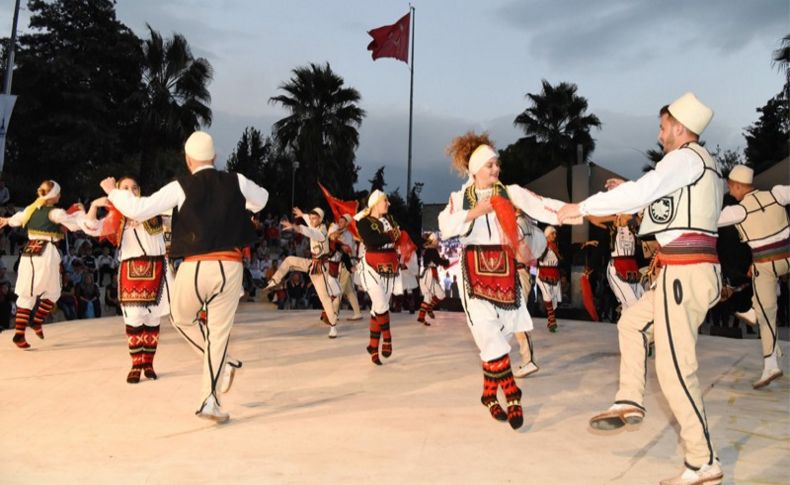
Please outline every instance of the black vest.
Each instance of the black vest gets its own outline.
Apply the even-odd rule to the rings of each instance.
[[[215,169],[205,169],[192,175],[180,177],[177,180],[185,194],[185,200],[180,209],[174,209],[172,223],[172,234],[171,257],[178,258],[245,247],[255,242],[256,236],[249,212],[245,208],[246,200],[240,189],[237,174],[222,172]]]

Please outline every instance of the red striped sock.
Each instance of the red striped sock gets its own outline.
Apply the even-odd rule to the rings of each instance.
[[[160,328],[158,324],[155,326],[143,326],[143,337],[142,341],[143,345],[143,370],[146,377],[150,379],[157,379],[157,376],[153,368],[153,362],[158,345]]]
[[[547,324],[548,328],[556,327],[557,323],[556,322],[556,318],[555,311],[553,305],[551,301],[544,301],[546,309],[547,315]]]
[[[41,299],[39,303],[37,310],[33,318],[32,326],[36,334],[40,339],[44,339],[43,326],[42,328],[43,323],[47,316],[51,313],[54,308],[55,304],[50,300],[46,299]]]
[[[132,362],[132,367],[127,377],[127,383],[135,383],[139,382],[140,376],[144,363],[144,326],[134,327],[135,326],[126,325],[126,331],[128,347]]]
[[[25,335],[25,330],[30,320],[31,310],[25,308],[17,307],[17,310],[15,320],[15,333],[12,340],[19,348],[28,348],[31,346],[26,342]]]
[[[381,330],[378,318],[376,315],[371,315],[369,326],[370,332],[369,346],[366,348],[371,357],[372,362],[377,365],[381,365],[378,352],[380,336],[381,336]]]
[[[481,403],[488,408],[493,418],[498,421],[503,421],[507,420],[507,415],[502,408],[498,401],[497,395],[497,391],[499,384],[499,375],[501,371],[501,364],[502,358],[482,363],[484,381],[483,382],[483,393],[481,397]]]
[[[424,302],[422,302],[419,311],[417,321],[424,324],[424,325],[428,326],[431,324],[426,321],[425,317],[429,307],[428,303]]]
[[[383,357],[387,358],[391,356],[392,352],[392,338],[390,328],[390,315],[388,311],[383,314],[378,316],[383,340],[382,349],[381,353]]]
[[[512,428],[517,429],[523,425],[523,411],[520,402],[522,394],[515,381],[512,372],[509,356],[505,355],[503,365],[507,367],[500,373],[499,380],[499,384],[502,388],[505,394],[507,401],[507,418]]]

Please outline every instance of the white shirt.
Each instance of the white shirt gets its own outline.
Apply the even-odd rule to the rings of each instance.
[[[149,219],[154,216],[165,213],[174,208],[181,208],[187,197],[177,180],[166,185],[150,196],[144,197],[137,197],[129,191],[116,189],[112,190],[108,197],[115,207],[128,218],[140,221]],[[246,208],[253,212],[259,212],[266,204],[268,200],[268,192],[264,189],[240,174],[238,174],[239,187],[246,200]],[[212,166],[202,166],[195,170],[193,174],[206,169],[216,169]]]
[[[72,232],[82,230],[81,224],[86,216],[85,211],[79,210],[69,215],[65,210],[56,207],[49,212],[48,217],[53,223],[62,225]],[[8,225],[15,227],[22,227],[24,210],[16,213],[8,219]],[[50,237],[43,235],[29,234],[28,238],[32,240],[50,240]]]
[[[731,205],[723,208],[718,221],[718,227],[724,227],[729,226],[743,222],[746,218],[747,214],[745,208],[740,205]],[[758,247],[763,246],[790,238],[790,228],[787,228],[777,234],[760,240],[748,241],[749,247]],[[776,185],[770,191],[779,204],[786,206],[790,203],[790,185]]]
[[[310,239],[310,249],[311,255],[317,257],[327,255],[329,252],[329,242],[327,236],[327,230],[325,224],[319,223],[318,227],[312,227],[308,213],[303,213],[302,218],[307,225],[294,225],[294,230]]]
[[[686,150],[676,149],[666,154],[653,170],[645,174],[636,181],[628,181],[609,191],[596,193],[579,204],[581,215],[603,216],[621,213],[635,213],[655,201],[693,183],[702,176],[705,168],[703,161],[693,150]],[[693,231],[671,230],[663,233],[656,234],[656,239],[662,246],[669,243],[681,235]]]
[[[507,189],[509,198],[515,207],[520,209],[534,219],[553,225],[558,224],[557,217],[557,211],[563,206],[564,202],[539,196],[532,192],[517,185],[508,185]],[[456,236],[461,236],[467,232],[472,221],[466,222],[465,220],[469,211],[462,208],[465,189],[451,193],[448,204],[438,217],[440,231],[444,240]],[[461,244],[502,244],[500,237],[501,230],[495,214],[492,212],[476,218],[472,233],[461,237]],[[492,189],[487,189],[482,191],[478,190],[479,197],[484,198],[490,195]]]

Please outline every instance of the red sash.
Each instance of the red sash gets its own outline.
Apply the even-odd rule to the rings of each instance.
[[[620,257],[613,257],[612,260],[618,278],[627,283],[632,284],[637,283],[641,280],[641,276],[637,262],[635,258],[631,256],[624,256]]]
[[[325,257],[312,258],[312,265],[311,263],[309,274],[314,275],[320,275],[324,273],[324,264],[326,261],[326,257]]]
[[[122,261],[120,267],[119,302],[125,305],[140,305],[144,306],[158,304],[161,298],[164,282],[165,256],[142,256]]]
[[[464,274],[467,291],[470,297],[485,300],[503,309],[516,309],[520,304],[520,294],[516,274],[515,259],[511,252],[506,250],[504,245],[471,245],[464,248]]]
[[[339,274],[340,262],[330,261],[328,261],[327,266],[327,271],[331,277],[335,278],[339,278]]]
[[[439,281],[438,267],[431,267],[432,278],[435,280]]]
[[[38,256],[42,255],[46,248],[48,241],[44,240],[29,240],[25,245],[22,252],[22,256]]]
[[[558,266],[539,266],[538,271],[538,278],[545,283],[551,285],[555,285],[559,283],[560,277],[560,272]]]
[[[398,256],[394,249],[388,250],[375,251],[369,250],[365,252],[365,261],[370,266],[379,274],[383,276],[393,276],[398,274],[399,268]]]

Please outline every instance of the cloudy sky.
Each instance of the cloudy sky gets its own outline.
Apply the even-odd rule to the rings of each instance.
[[[527,105],[524,94],[539,92],[541,78],[553,83],[574,82],[604,126],[592,134],[598,142],[592,160],[627,177],[637,176],[645,161],[642,152],[654,146],[657,127],[656,110],[690,89],[717,112],[704,137],[711,146],[742,150],[744,129],[758,118],[755,110],[781,89],[783,77],[771,64],[771,53],[790,30],[790,3],[786,0],[557,0],[413,1],[416,11],[413,180],[426,183],[422,198],[427,202],[442,202],[462,181],[450,171],[443,149],[452,137],[467,130],[488,130],[502,149],[522,135],[511,122]],[[359,188],[365,188],[373,172],[383,164],[389,191],[399,186],[405,193],[409,87],[408,65],[389,58],[373,62],[367,49],[369,29],[394,22],[408,11],[408,3],[389,0],[270,1],[252,0],[117,0],[118,18],[141,36],[146,36],[146,22],[166,36],[174,31],[185,35],[196,55],[208,58],[216,72],[211,88],[214,122],[209,130],[215,135],[222,164],[246,126],[254,126],[266,133],[285,113],[267,101],[297,66],[328,62],[349,86],[359,89],[367,115],[360,129],[361,140],[356,159],[361,168]],[[0,29],[10,29],[13,0],[0,0]],[[21,12],[20,28],[26,28],[29,14]]]

